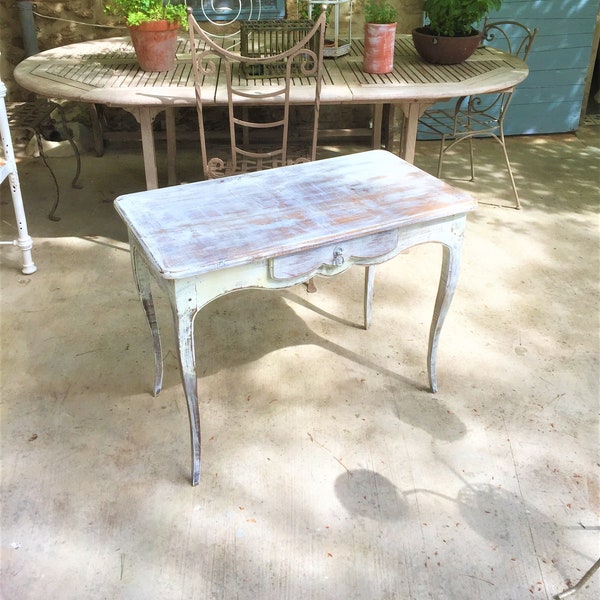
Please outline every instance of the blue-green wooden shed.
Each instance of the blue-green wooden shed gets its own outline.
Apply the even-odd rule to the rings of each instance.
[[[504,126],[506,135],[558,133],[575,131],[589,107],[600,114],[600,105],[592,100],[598,89],[598,49],[600,0],[504,0],[500,9],[489,14],[489,20],[513,20],[521,22],[531,28],[538,28],[538,33],[528,60],[530,72],[528,78],[517,87]],[[429,139],[429,135],[423,131],[419,139]],[[455,104],[453,99],[444,105],[449,108]]]
[[[589,98],[596,93],[597,79],[594,75],[594,65],[597,69],[599,0],[504,0],[501,9],[489,14],[490,19],[510,19],[519,21],[530,27],[537,27],[539,31],[528,61],[530,75],[516,90],[505,126],[506,134],[536,134],[574,131],[578,128],[581,117],[585,112]]]

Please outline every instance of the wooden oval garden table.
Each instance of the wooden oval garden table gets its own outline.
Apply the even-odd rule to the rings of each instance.
[[[157,166],[152,123],[158,113],[166,110],[168,169],[169,184],[176,183],[174,108],[194,106],[195,101],[189,48],[187,38],[180,38],[175,69],[168,72],[144,72],[139,68],[129,37],[120,37],[83,42],[55,48],[31,56],[17,66],[14,73],[16,81],[23,87],[43,96],[122,108],[132,113],[140,124],[147,189],[158,188]],[[432,65],[424,62],[417,54],[410,35],[399,35],[396,40],[393,72],[385,75],[367,74],[362,71],[363,40],[353,40],[350,53],[335,59],[326,59],[321,97],[322,104],[360,104],[374,106],[373,131],[373,147],[380,147],[383,105],[398,105],[405,115],[400,156],[413,163],[418,120],[426,108],[438,101],[464,95],[494,92],[517,85],[528,76],[528,68],[522,60],[490,47],[478,49],[472,57],[459,65]],[[204,83],[209,93],[204,93],[203,100],[207,105],[221,105],[226,103],[226,87],[217,74]],[[307,102],[310,79],[298,77],[292,92],[291,103],[299,105]],[[242,86],[275,84],[275,80],[240,80]]]

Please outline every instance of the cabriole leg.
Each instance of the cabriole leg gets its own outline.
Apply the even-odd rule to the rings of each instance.
[[[175,330],[177,337],[177,346],[182,382],[186,396],[190,426],[192,469],[192,485],[195,486],[199,483],[200,475],[200,423],[197,390],[197,380],[195,362],[194,333],[194,319],[196,312],[196,307],[185,306],[185,298],[179,298],[176,289],[172,301]]]
[[[439,336],[453,297],[458,279],[461,258],[462,242],[462,233],[452,245],[443,244],[443,257],[440,280],[434,310],[429,339],[428,356],[428,372],[430,388],[434,394],[438,390],[436,377],[437,359],[437,352],[439,340]]]
[[[162,353],[159,329],[154,306],[151,288],[152,277],[147,266],[139,254],[134,244],[131,244],[131,255],[134,278],[138,291],[152,335],[155,366],[154,396],[158,395],[162,389],[163,377],[163,370]]]
[[[371,322],[372,307],[373,297],[375,266],[367,266],[365,269],[364,301],[364,326],[365,330],[369,329]]]

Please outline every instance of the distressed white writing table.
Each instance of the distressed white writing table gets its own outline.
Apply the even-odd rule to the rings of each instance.
[[[120,107],[132,113],[140,123],[147,189],[159,187],[152,122],[159,113],[165,110],[168,144],[167,161],[169,184],[176,183],[175,152],[176,145],[174,107],[195,106],[189,41],[182,37],[179,42],[176,66],[172,71],[161,73],[140,71],[129,37],[120,37],[77,43],[41,52],[22,61],[14,71],[15,80],[25,88],[47,97]],[[401,35],[396,38],[393,73],[380,75],[364,73],[362,67],[364,48],[362,40],[353,40],[350,53],[337,59],[325,59],[321,96],[322,104],[361,104],[374,106],[373,131],[373,147],[380,148],[382,107],[386,104],[397,104],[405,115],[400,156],[413,163],[419,118],[428,107],[440,100],[466,95],[475,95],[516,86],[528,76],[528,66],[520,59],[493,48],[480,48],[465,62],[455,65],[434,65],[426,63],[417,55],[410,35]],[[205,80],[202,101],[207,105],[225,105],[228,100],[224,78],[217,73]],[[313,84],[310,78],[296,77],[291,92],[291,104],[301,105],[315,97],[307,88]],[[242,79],[235,84],[250,91],[252,86],[279,85],[278,79]]]
[[[212,300],[231,291],[247,288],[285,288],[301,283],[316,275],[333,276],[355,264],[367,266],[365,280],[365,328],[369,326],[374,270],[370,266],[387,261],[409,247],[427,242],[439,242],[444,248],[440,280],[429,337],[428,366],[430,388],[436,392],[436,353],[440,331],[454,292],[458,276],[466,213],[476,208],[474,199],[384,150],[371,151],[243,175],[130,194],[116,198],[115,205],[129,232],[134,276],[153,336],[155,363],[155,395],[162,388],[162,351],[151,291],[152,279],[165,290],[173,310],[182,380],[187,400],[191,432],[192,462],[192,485],[198,484],[200,473],[200,432],[194,345],[194,318],[198,311]]]

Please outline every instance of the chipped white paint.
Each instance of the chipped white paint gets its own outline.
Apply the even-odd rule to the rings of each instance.
[[[114,205],[129,229],[134,275],[153,337],[155,360],[155,394],[162,388],[162,354],[150,283],[155,280],[169,296],[174,315],[182,379],[188,403],[192,448],[192,484],[198,484],[200,473],[200,432],[194,345],[194,317],[201,308],[220,295],[243,288],[285,288],[301,283],[311,276],[335,276],[355,264],[367,266],[365,285],[365,328],[369,327],[374,273],[371,266],[388,260],[409,247],[428,242],[442,243],[444,250],[440,281],[430,332],[428,356],[429,384],[436,391],[436,353],[440,332],[457,283],[466,214],[477,206],[470,195],[453,188],[386,151],[376,150],[367,152],[226,178],[125,195],[117,198]]]
[[[28,232],[27,224],[14,152],[5,101],[6,89],[4,83],[0,80],[0,143],[2,147],[0,154],[0,184],[6,179],[8,179],[18,231],[18,236],[16,240],[6,241],[0,241],[0,245],[10,245],[17,246],[22,254],[22,273],[31,274],[38,270],[33,261],[31,251],[34,243]]]

